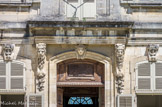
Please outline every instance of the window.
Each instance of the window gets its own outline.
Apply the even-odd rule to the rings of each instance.
[[[75,18],[79,18],[77,19],[81,20],[85,18],[89,18],[92,19],[96,17],[96,5],[95,0],[64,0],[67,5],[66,6],[66,12],[67,18],[73,18],[71,17]]]
[[[137,95],[137,107],[162,107],[162,95]]]
[[[24,74],[24,64],[20,62],[17,61],[7,62],[0,61],[0,89],[4,89],[8,90],[13,89],[24,89],[25,85]]]
[[[137,69],[136,74],[136,78],[137,76],[136,82],[136,86],[137,90],[142,90],[147,91],[145,90],[152,91],[158,91],[158,90],[162,91],[162,62],[158,61],[160,62],[150,63],[152,62],[146,62],[138,63],[137,66],[136,71]]]
[[[117,107],[134,107],[134,97],[130,94],[131,95],[126,95],[122,94],[124,95],[118,95],[117,98]]]
[[[27,101],[27,107],[44,107],[43,103],[44,99],[43,95],[37,94],[30,94],[29,96],[28,94]]]
[[[68,104],[75,104],[73,105],[78,104],[76,105],[81,104],[85,105],[89,104],[87,105],[92,105],[93,103],[92,99],[90,98],[92,97],[70,97],[69,102],[68,100]]]
[[[24,100],[24,95],[0,95],[0,100],[1,104],[0,102],[0,107],[24,107],[24,103],[25,105]]]

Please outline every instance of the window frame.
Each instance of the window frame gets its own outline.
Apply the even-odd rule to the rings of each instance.
[[[12,92],[12,91],[16,92],[14,91],[19,92],[19,91],[23,92],[25,91],[25,89],[26,83],[25,85],[26,81],[25,74],[25,63],[20,61],[15,60],[8,62],[3,61],[5,60],[0,60],[0,62],[6,63],[6,89],[1,89],[0,88],[0,93],[2,91],[3,92],[5,90],[8,92]],[[23,75],[21,76],[11,76],[11,63],[20,64],[23,66]],[[11,78],[18,78],[16,77],[21,78],[23,77],[23,89],[11,89]],[[2,77],[1,75],[0,77]]]
[[[135,85],[135,89],[136,93],[157,93],[155,92],[160,93],[158,92],[162,93],[162,89],[156,89],[156,78],[162,78],[162,76],[156,76],[156,63],[161,63],[162,65],[162,61],[151,62],[147,61],[144,61],[136,63],[135,70],[136,77],[134,78],[136,79],[135,82],[136,82]],[[138,78],[139,80],[138,71],[138,65],[142,64],[146,64],[144,63],[149,63],[150,67],[150,81],[151,79],[150,85],[150,89],[138,89]],[[146,76],[141,77],[143,76],[139,77],[142,78],[146,78]]]
[[[93,20],[96,19],[97,11],[96,0],[94,0],[95,14],[95,16],[93,17],[84,17],[84,8],[83,10],[84,5],[77,9],[81,10],[79,11],[81,12],[77,14],[79,14],[79,17],[75,17],[76,19],[81,20],[85,19],[89,20]],[[66,19],[68,19],[69,20],[73,18],[74,17],[68,17],[67,14],[68,13],[67,10],[68,12],[67,7],[69,4],[68,4],[64,2],[65,4],[65,13]],[[78,0],[78,3],[81,4],[82,4],[84,0]],[[66,1],[67,1],[68,0],[66,0]],[[86,4],[86,3],[85,2],[85,4]]]

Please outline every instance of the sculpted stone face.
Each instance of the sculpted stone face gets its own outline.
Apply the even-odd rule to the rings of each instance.
[[[124,54],[124,50],[123,49],[119,49],[118,48],[117,53],[118,58],[119,56],[123,56]]]
[[[4,60],[11,60],[13,55],[14,45],[12,44],[5,44],[3,48],[3,52]]]
[[[152,56],[155,56],[158,50],[158,47],[154,46],[151,46],[149,50],[149,54]]]
[[[84,48],[80,47],[79,49],[78,47],[78,53],[79,55],[83,55],[85,51],[84,52]]]
[[[41,47],[43,48],[39,48],[38,51],[38,55],[39,57],[44,56],[46,52],[45,48]]]
[[[157,44],[152,44],[148,45],[147,49],[148,53],[148,57],[149,61],[156,61],[156,59],[157,53],[159,49],[159,45]]]

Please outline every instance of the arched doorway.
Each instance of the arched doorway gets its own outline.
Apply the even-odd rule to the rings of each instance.
[[[70,59],[61,62],[57,64],[57,102],[58,107],[99,107],[99,100],[103,102],[100,105],[104,106],[104,67],[105,69],[104,64],[101,63],[97,61],[88,59],[81,60],[77,59]],[[103,90],[101,91],[98,90]]]
[[[84,76],[84,74],[80,74],[76,76],[78,76],[77,79],[75,77],[71,79],[71,77],[70,77],[70,81],[77,80],[77,82],[80,84],[74,83],[72,83],[67,82],[67,84],[65,84],[65,81],[67,80],[60,82],[59,83],[57,79],[58,65],[62,62],[67,61],[75,59],[78,60],[77,58],[76,51],[70,51],[72,52],[68,52],[60,54],[51,58],[50,57],[49,66],[49,107],[59,107],[59,102],[60,104],[62,103],[60,99],[65,95],[59,95],[59,91],[63,91],[62,88],[67,88],[67,89],[71,87],[73,88],[75,87],[81,89],[80,87],[86,87],[90,88],[97,87],[99,91],[98,92],[102,91],[103,93],[104,91],[104,96],[100,94],[98,94],[98,97],[104,97],[104,100],[102,101],[98,101],[99,103],[98,107],[113,107],[114,103],[114,89],[115,89],[113,85],[113,76],[111,64],[111,60],[109,58],[99,54],[92,52],[87,51],[84,57],[84,59],[82,59],[82,61],[87,60],[92,60],[105,66],[103,67],[104,71],[104,75],[103,83],[95,81],[95,82],[87,82],[91,80],[91,81],[94,79],[91,77],[83,77],[86,81],[83,82],[79,81],[80,76]],[[70,73],[67,75],[71,76],[74,75]],[[70,68],[73,68],[73,63],[71,67],[70,65]],[[65,75],[64,76],[60,79],[64,79]],[[86,96],[79,96],[81,97],[88,97]],[[82,66],[86,66],[84,65],[79,66],[82,68]],[[102,87],[102,89],[99,89],[99,87]],[[66,73],[65,73],[66,75],[68,74]],[[68,80],[69,78],[69,77],[67,78]],[[67,85],[68,83],[70,84],[68,85]],[[79,97],[78,96],[74,96],[77,97]],[[73,74],[75,75],[75,73]],[[89,76],[91,76],[90,74]],[[89,79],[90,78],[92,79]]]

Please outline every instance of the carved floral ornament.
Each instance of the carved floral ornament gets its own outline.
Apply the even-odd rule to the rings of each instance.
[[[76,50],[75,48],[77,59],[84,59],[84,58],[86,54],[86,49],[84,45],[80,45],[76,46]]]
[[[45,72],[44,67],[46,56],[46,44],[44,43],[38,43],[37,45],[36,43],[37,53],[37,74],[36,72],[37,76],[38,84],[37,82],[38,87],[38,90],[41,91],[44,89],[45,77],[46,73]]]
[[[2,47],[2,54],[5,61],[9,61],[13,60],[14,54],[14,52],[15,44],[4,44]]]
[[[147,46],[147,50],[148,60],[152,62],[156,61],[157,54],[159,49],[159,44],[150,44]]]
[[[116,67],[117,65],[116,72],[116,77],[117,91],[119,94],[122,94],[124,89],[124,75],[122,71],[123,64],[125,51],[125,45],[121,44],[116,44],[115,47],[116,63]]]

